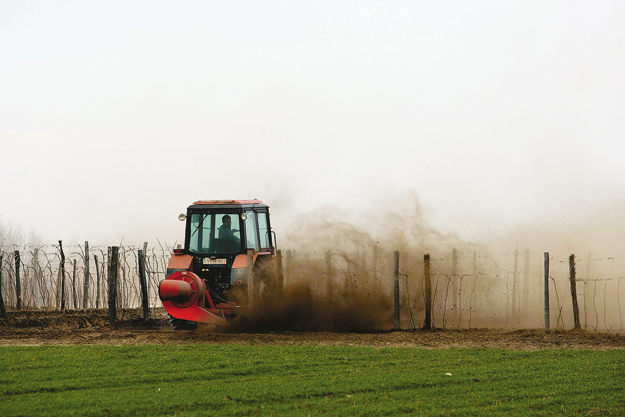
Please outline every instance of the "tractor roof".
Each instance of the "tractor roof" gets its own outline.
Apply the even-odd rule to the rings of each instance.
[[[256,199],[250,200],[200,200],[193,203],[188,209],[200,211],[206,211],[228,209],[232,210],[232,209],[236,210],[254,208],[268,208],[268,206],[261,201]]]
[[[263,204],[263,202],[256,199],[250,200],[200,200],[193,203],[193,205],[244,205],[259,204]]]

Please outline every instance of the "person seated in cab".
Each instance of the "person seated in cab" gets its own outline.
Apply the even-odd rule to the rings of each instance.
[[[222,218],[222,224],[219,228],[219,239],[218,252],[235,252],[239,250],[241,246],[240,238],[235,236],[234,232],[239,232],[239,230],[232,230],[231,227],[232,220],[230,215],[224,215]]]

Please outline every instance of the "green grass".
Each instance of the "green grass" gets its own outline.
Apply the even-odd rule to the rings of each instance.
[[[625,415],[625,351],[560,350],[529,352],[488,349],[427,350],[411,348],[391,348],[379,349],[355,347],[295,346],[190,345],[104,346],[82,346],[0,347],[0,415],[111,415],[115,416],[138,415],[394,415],[410,414],[427,415]]]

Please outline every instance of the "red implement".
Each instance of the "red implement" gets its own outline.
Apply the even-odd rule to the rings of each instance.
[[[166,280],[161,281],[159,288],[159,296],[163,303],[164,307],[171,316],[180,319],[197,322],[223,326],[229,326],[229,324],[223,317],[222,311],[218,309],[205,308],[205,302],[207,293],[204,282],[193,272],[185,271],[173,272]],[[212,304],[212,300],[209,300],[209,304]]]

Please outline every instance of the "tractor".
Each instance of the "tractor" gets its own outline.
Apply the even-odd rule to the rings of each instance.
[[[159,296],[174,328],[178,330],[195,328],[199,322],[217,326],[229,326],[237,316],[252,318],[256,308],[261,308],[264,303],[271,303],[281,296],[284,283],[281,264],[281,253],[277,250],[275,233],[272,233],[268,206],[262,202],[255,200],[203,200],[195,202],[187,208],[186,214],[180,214],[179,220],[186,222],[184,246],[180,245],[174,250],[167,268],[166,277],[159,285]]]

